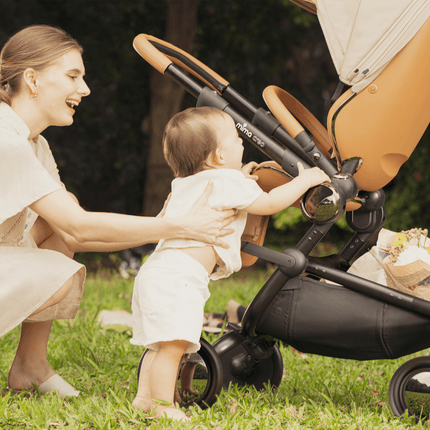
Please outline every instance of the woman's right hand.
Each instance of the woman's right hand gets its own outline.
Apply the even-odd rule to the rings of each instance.
[[[187,215],[183,219],[184,237],[224,248],[230,247],[218,238],[232,234],[234,230],[226,227],[237,218],[237,210],[233,209],[225,210],[219,210],[209,207],[207,203],[209,197],[213,190],[213,183],[209,182],[202,195]]]

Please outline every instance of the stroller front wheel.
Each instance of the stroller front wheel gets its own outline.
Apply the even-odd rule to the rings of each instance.
[[[430,356],[423,356],[411,359],[399,367],[392,377],[389,388],[389,403],[394,415],[399,417],[403,415],[407,412],[409,416],[415,416],[417,421],[427,421],[430,417]]]

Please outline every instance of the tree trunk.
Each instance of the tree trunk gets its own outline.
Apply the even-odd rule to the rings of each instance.
[[[173,175],[170,168],[164,159],[161,142],[165,126],[172,116],[180,110],[185,90],[172,80],[153,69],[150,78],[151,97],[150,114],[150,138],[145,183],[143,214],[147,216],[154,216],[160,211],[166,198],[170,192],[170,185]],[[166,0],[168,7],[168,13],[165,40],[189,53],[195,37],[197,23],[197,13],[199,0]]]

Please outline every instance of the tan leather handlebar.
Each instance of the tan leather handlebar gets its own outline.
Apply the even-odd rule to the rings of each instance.
[[[149,42],[149,36],[144,34],[140,34],[134,38],[133,45],[134,49],[152,66],[158,71],[163,74],[167,68],[173,62],[163,54]]]
[[[167,68],[173,63],[188,71],[211,87],[216,90],[211,83],[204,79],[199,73],[188,66],[178,58],[164,54],[159,50],[150,42],[152,41],[162,45],[186,58],[199,68],[210,75],[221,85],[228,86],[229,82],[224,79],[211,69],[191,55],[177,47],[169,43],[150,35],[144,34],[140,34],[134,38],[133,45],[134,49],[152,66],[161,73],[164,74]]]
[[[288,105],[289,95],[286,91],[276,86],[269,86],[264,89],[263,93],[263,97],[265,102],[273,114],[277,119],[293,138],[294,138],[300,133],[304,131],[303,127],[300,124],[287,108],[286,105]]]

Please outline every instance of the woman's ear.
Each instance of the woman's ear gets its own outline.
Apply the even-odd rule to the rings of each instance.
[[[36,73],[34,69],[32,68],[27,68],[23,73],[23,77],[24,81],[31,92],[35,91],[37,87],[36,82]]]

